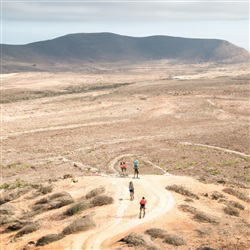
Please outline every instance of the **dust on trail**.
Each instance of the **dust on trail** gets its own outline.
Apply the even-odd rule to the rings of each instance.
[[[129,231],[144,223],[146,223],[164,214],[173,208],[174,204],[174,201],[171,193],[161,186],[159,178],[166,178],[166,176],[144,176],[139,179],[133,180],[135,188],[135,199],[133,202],[125,198],[129,196],[128,187],[129,178],[119,178],[110,176],[106,176],[116,188],[115,199],[116,210],[113,219],[109,219],[107,223],[98,228],[86,233],[76,235],[70,245],[65,249],[80,249],[94,249],[92,250],[102,249],[102,246],[105,241],[121,233],[129,233]],[[145,196],[148,202],[146,206],[146,214],[145,218],[141,219],[138,218],[139,212],[139,200],[141,196]],[[121,155],[115,158],[111,162],[109,167],[115,172],[117,172],[114,167],[117,162],[120,159],[126,156],[133,156],[131,153],[126,155]],[[148,160],[149,163],[152,163]]]

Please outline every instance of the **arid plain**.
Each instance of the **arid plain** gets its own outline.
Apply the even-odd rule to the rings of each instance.
[[[250,245],[249,222],[249,174],[250,162],[249,131],[250,113],[249,92],[249,64],[226,65],[208,64],[179,65],[169,64],[163,61],[157,61],[150,64],[142,64],[122,66],[99,66],[101,73],[57,73],[37,72],[5,74],[1,76],[1,95],[2,99],[1,122],[2,145],[1,150],[1,188],[2,200],[14,192],[30,188],[22,194],[9,201],[1,202],[1,211],[10,210],[2,207],[8,204],[14,211],[7,219],[4,212],[1,220],[2,226],[1,249],[198,249],[248,249]],[[104,187],[106,194],[113,198],[112,204],[89,208],[65,219],[58,218],[70,205],[28,216],[35,202],[49,194],[37,193],[39,188],[46,185],[54,187],[52,193],[65,191],[71,195],[75,202],[95,188]],[[63,228],[78,217],[89,214],[96,224],[96,228],[71,234],[43,246],[36,245],[37,240],[46,234],[59,234]],[[15,237],[16,232],[7,229],[12,222],[25,219],[30,222],[39,221],[40,225],[39,230],[35,230],[20,237]],[[177,193],[164,188],[170,185],[180,185],[199,197],[193,198],[187,197],[185,192]],[[138,219],[140,196],[148,198],[147,213],[144,219]],[[215,218],[213,222],[194,220],[192,213],[197,210],[205,212]],[[164,237],[149,236],[145,231],[151,228],[166,230]],[[139,159],[140,179],[133,179],[133,168],[132,163],[134,159]],[[167,242],[166,236],[177,235],[186,241],[180,245]],[[135,201],[129,201],[128,183],[132,180],[135,186]],[[119,161],[126,161],[128,177],[124,178],[120,176]],[[133,232],[141,241],[118,241]],[[227,188],[243,195],[244,200],[224,191]],[[224,212],[229,204],[237,215]],[[244,209],[239,209],[231,206],[240,203]]]

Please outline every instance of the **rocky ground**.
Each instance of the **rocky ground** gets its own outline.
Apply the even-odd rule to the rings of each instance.
[[[249,135],[249,72],[248,65],[167,65],[162,62],[151,65],[139,65],[125,69],[121,67],[107,69],[106,73],[95,74],[51,73],[23,73],[2,75],[2,109],[1,196],[2,249],[21,249],[26,248],[49,249],[174,249],[179,244],[178,249],[248,249],[250,245],[249,238],[249,176],[250,158]],[[97,197],[106,195],[106,200],[113,199],[111,203],[96,205],[94,198],[86,199],[87,192],[103,186],[105,190]],[[146,216],[143,220],[138,219],[138,203],[142,195],[148,197],[148,208]],[[87,224],[86,231],[62,232],[65,228],[81,217],[80,223]],[[65,210],[83,201],[85,209],[71,216],[62,217]],[[137,190],[135,200],[131,202],[128,199],[128,184],[130,180],[134,181]],[[141,179],[132,179],[133,175],[132,162],[136,157],[139,161]],[[120,161],[126,161],[128,177],[121,179],[119,165]],[[39,239],[48,234],[53,234],[54,242],[41,246]],[[53,195],[63,192],[67,192],[59,199],[54,200]],[[27,233],[20,231],[31,222],[34,229],[25,229]],[[23,224],[13,231],[13,222]],[[34,204],[44,197],[41,208]],[[196,195],[189,197],[183,188]]]

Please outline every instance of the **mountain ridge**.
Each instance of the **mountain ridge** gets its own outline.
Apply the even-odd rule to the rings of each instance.
[[[235,45],[227,41],[218,39],[207,39],[185,38],[159,35],[143,37],[137,37],[125,36],[112,33],[74,33],[48,40],[31,43],[24,45],[13,45],[1,44],[1,56],[3,68],[3,73],[19,71],[57,71],[59,67],[55,64],[64,64],[64,68],[70,68],[74,65],[80,65],[88,63],[115,63],[119,62],[132,63],[145,62],[155,60],[167,60],[176,63],[182,62],[189,63],[216,62],[214,63],[235,63],[246,62],[249,58],[249,54],[246,50]]]

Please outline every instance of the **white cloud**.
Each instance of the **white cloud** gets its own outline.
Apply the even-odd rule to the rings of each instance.
[[[159,2],[155,1],[147,2],[143,1],[131,2],[118,1],[112,2],[103,1],[97,2],[76,2],[72,1],[68,2],[27,2],[18,2],[3,2],[3,19],[11,21],[17,20],[22,21],[105,21],[125,21],[129,19],[131,21],[183,21],[195,20],[199,21],[206,20],[243,20],[249,19],[249,2],[225,2],[217,1],[181,2]]]

